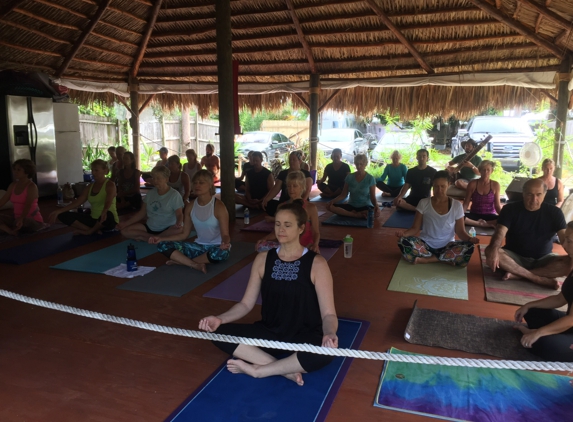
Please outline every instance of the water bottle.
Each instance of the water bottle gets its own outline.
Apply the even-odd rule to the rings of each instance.
[[[471,238],[476,237],[476,232],[475,227],[472,226],[469,231],[469,234]]]
[[[367,218],[367,228],[373,228],[374,224],[374,210],[373,208],[369,208]]]
[[[127,248],[127,258],[126,263],[128,272],[132,272],[137,271],[138,268],[136,256],[135,247],[130,243]]]
[[[347,258],[351,258],[352,256],[352,247],[353,239],[348,233],[344,239],[343,238],[344,246],[344,257]]]
[[[248,208],[245,208],[244,213],[244,225],[249,225],[250,223],[250,213]]]
[[[59,185],[58,184],[57,193],[57,204],[59,205],[63,205],[63,191],[61,186]]]

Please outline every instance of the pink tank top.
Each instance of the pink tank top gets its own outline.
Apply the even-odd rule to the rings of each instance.
[[[10,200],[13,204],[14,208],[14,214],[15,218],[19,218],[22,214],[26,202],[28,191],[29,183],[21,194],[16,194],[14,189],[11,195]],[[38,206],[38,199],[36,198],[32,203],[30,209],[28,213],[27,218],[31,218],[38,222],[42,223],[43,219]]]
[[[483,195],[479,194],[477,188],[474,191],[471,198],[472,200],[471,211],[472,213],[488,215],[493,214],[493,215],[497,214],[495,208],[494,203],[495,199],[495,195],[491,187],[491,181],[490,184],[490,190],[487,194]]]

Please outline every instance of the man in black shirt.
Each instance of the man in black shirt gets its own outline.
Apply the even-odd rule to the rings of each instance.
[[[501,211],[497,222],[497,226],[491,242],[485,251],[487,265],[494,271],[499,267],[506,272],[502,280],[507,280],[511,278],[523,278],[544,286],[555,289],[559,288],[557,277],[568,275],[572,271],[573,261],[568,255],[559,256],[552,253],[553,243],[553,237],[557,234],[560,240],[564,241],[566,225],[565,219],[561,209],[543,202],[547,187],[541,179],[531,179],[523,185],[523,202],[512,203],[504,206]],[[501,244],[504,237],[506,241],[505,246],[501,249]]]
[[[261,152],[257,151],[252,151],[250,158],[252,168],[246,172],[245,195],[235,194],[235,202],[250,208],[261,208],[263,199],[274,186],[274,178],[269,170],[262,166],[263,157]]]
[[[408,170],[404,184],[398,196],[394,199],[393,204],[398,208],[410,211],[415,211],[419,201],[424,198],[430,197],[433,178],[437,170],[427,165],[429,155],[427,149],[419,149],[416,154],[418,166]],[[405,198],[402,197],[411,189],[409,196]]]

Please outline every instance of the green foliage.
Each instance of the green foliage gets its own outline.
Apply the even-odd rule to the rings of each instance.
[[[107,161],[109,157],[106,146],[102,147],[99,146],[99,142],[95,147],[92,146],[90,141],[83,153],[82,160],[82,166],[85,171],[90,171],[91,163],[97,159],[102,159]]]
[[[258,111],[253,113],[245,107],[239,113],[239,121],[243,132],[259,131],[263,120],[306,120],[308,116],[308,111],[304,109],[294,109],[291,101],[286,102],[281,111],[276,113],[265,110]]]
[[[87,106],[79,105],[79,112],[80,114],[100,116],[101,117],[111,118],[115,121],[117,118],[115,110],[115,107],[111,106],[111,107],[105,105],[99,101],[95,101]]]
[[[323,151],[317,148],[317,178],[321,178],[326,166],[330,161],[325,155]],[[305,139],[301,146],[301,150],[304,156],[309,160],[310,158],[310,144],[309,139]],[[286,153],[284,158],[281,157],[285,163],[288,163],[288,153]]]
[[[155,164],[151,159],[157,152],[152,144],[148,144],[144,142],[140,142],[141,148],[140,155],[141,167],[140,171],[148,171],[152,169]]]

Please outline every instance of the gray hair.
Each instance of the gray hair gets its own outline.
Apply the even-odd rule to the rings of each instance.
[[[168,180],[170,176],[170,171],[168,167],[161,165],[154,167],[151,171],[152,176],[156,174],[159,175],[163,176],[164,178]]]
[[[523,188],[523,193],[528,192],[534,187],[537,186],[543,186],[543,190],[545,194],[548,190],[547,186],[544,181],[538,178],[534,179],[531,179],[524,183]]]
[[[397,156],[399,159],[402,158],[402,157],[401,153],[397,150],[395,150],[391,153],[390,158],[394,158],[392,157]]]
[[[354,158],[354,164],[356,165],[361,162],[362,162],[366,165],[368,165],[368,157],[364,154],[357,154]]]

